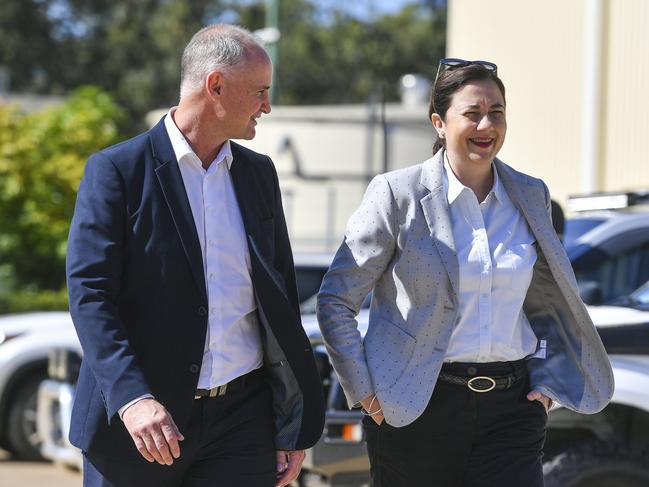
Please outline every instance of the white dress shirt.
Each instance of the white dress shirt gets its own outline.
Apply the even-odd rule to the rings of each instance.
[[[446,157],[444,167],[444,183],[449,204],[452,228],[459,264],[459,318],[452,334],[444,362],[489,362],[518,360],[535,353],[537,345],[537,339],[522,308],[532,277],[534,264],[536,260],[535,239],[522,215],[509,198],[494,167],[494,185],[484,201],[480,203],[473,191],[462,184],[454,174]]]
[[[256,311],[256,303],[251,278],[251,267],[245,231],[229,171],[233,160],[229,141],[225,142],[216,157],[207,170],[203,169],[202,163],[173,121],[174,107],[165,118],[164,123],[177,159],[198,235],[202,254],[209,308],[207,333],[198,384],[198,388],[209,389],[222,385],[261,366],[263,361],[262,345]],[[118,410],[120,419],[128,407],[142,399],[153,397],[147,393],[130,401]]]
[[[208,389],[224,384],[261,366],[263,359],[259,326],[256,314],[256,304],[251,277],[251,267],[246,235],[229,171],[233,160],[229,141],[225,142],[218,154],[207,170],[203,168],[200,160],[173,121],[173,107],[165,118],[165,125],[176,156],[190,205],[202,252],[209,308],[207,333],[198,387]]]

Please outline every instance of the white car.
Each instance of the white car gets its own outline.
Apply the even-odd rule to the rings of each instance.
[[[48,355],[53,348],[62,347],[79,352],[80,347],[68,312],[42,312],[0,316],[0,446],[14,453],[16,457],[24,459],[41,459],[40,440],[36,432],[36,411],[38,386],[47,377]]]

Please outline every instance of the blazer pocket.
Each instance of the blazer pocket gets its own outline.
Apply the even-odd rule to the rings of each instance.
[[[400,327],[385,319],[379,319],[371,324],[364,342],[364,346],[366,358],[370,372],[376,391],[385,390],[390,388],[397,383],[405,371],[415,349],[416,339]]]

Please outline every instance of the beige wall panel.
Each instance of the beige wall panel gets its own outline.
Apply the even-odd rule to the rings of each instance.
[[[605,139],[603,145],[605,166],[602,172],[602,187],[607,190],[615,190],[649,188],[649,153],[647,146],[649,139],[649,2],[645,0],[612,0],[609,5],[608,59],[607,92],[603,115],[605,119]]]
[[[333,251],[340,245],[347,221],[360,202],[368,183],[365,175],[382,171],[383,147],[381,126],[374,127],[372,149],[368,152],[367,108],[362,106],[342,106],[338,107],[279,107],[268,117],[262,117],[254,140],[237,142],[271,156],[278,170],[288,226],[294,249],[298,251]],[[391,105],[387,109],[390,169],[417,164],[431,156],[433,140],[432,126],[426,117],[427,107],[412,109]],[[318,180],[298,179],[295,174],[295,161],[297,155],[304,174],[321,178]],[[295,151],[287,150],[283,143],[288,137]]]
[[[507,90],[508,135],[500,157],[515,168],[542,178],[546,181],[554,197],[563,202],[567,195],[579,191],[582,93],[583,27],[584,0],[547,0],[541,3],[519,0],[449,0],[447,56],[469,59],[485,59],[496,63]]]
[[[351,182],[345,181],[337,181],[328,183],[300,181],[290,177],[281,177],[280,182],[285,213],[292,244],[294,250],[304,252],[322,252],[333,253],[341,243],[347,222],[351,214],[358,206],[367,185],[366,181]]]

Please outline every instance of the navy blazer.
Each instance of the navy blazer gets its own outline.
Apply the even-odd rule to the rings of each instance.
[[[88,160],[78,195],[68,242],[67,277],[71,315],[84,352],[73,413],[69,440],[83,450],[111,454],[127,444],[136,449],[116,411],[138,395],[153,394],[169,411],[182,432],[189,418],[200,371],[206,335],[208,308],[201,249],[177,160],[162,120],[148,132],[97,153]],[[277,176],[271,159],[232,142],[231,175],[246,232],[263,345],[266,376],[273,391],[277,449],[305,449],[318,441],[325,421],[322,389],[310,344],[301,325],[292,255],[286,227]]]

